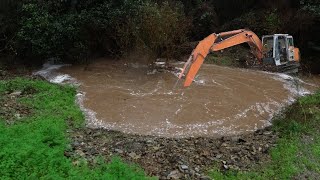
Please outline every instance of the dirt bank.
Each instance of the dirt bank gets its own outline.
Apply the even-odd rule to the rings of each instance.
[[[83,129],[69,130],[71,141],[72,150],[65,153],[68,157],[83,157],[90,163],[95,164],[95,157],[100,155],[109,159],[113,156],[119,156],[127,161],[136,163],[142,167],[149,175],[156,176],[162,179],[209,179],[205,175],[210,168],[217,166],[224,170],[232,169],[235,170],[248,170],[252,168],[256,168],[260,165],[268,163],[270,160],[269,149],[274,147],[278,136],[269,128],[261,130],[245,135],[218,138],[181,138],[181,139],[134,135],[130,135],[115,131],[111,131],[102,129],[94,129],[87,128]]]

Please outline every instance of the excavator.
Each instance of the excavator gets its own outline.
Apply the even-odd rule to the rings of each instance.
[[[262,42],[259,38],[255,33],[249,30],[245,29],[241,29],[237,30],[223,32],[218,34],[214,33],[210,35],[198,43],[196,47],[193,51],[180,73],[179,78],[180,79],[187,73],[184,84],[184,87],[187,87],[191,85],[196,75],[208,54],[211,52],[219,51],[230,47],[244,43],[248,43],[250,47],[251,51],[258,61],[257,63],[262,67],[273,67],[277,72],[292,73],[297,73],[300,65],[299,63],[300,59],[300,53],[298,48],[294,47],[293,37],[287,34],[282,34],[266,35],[262,37]]]

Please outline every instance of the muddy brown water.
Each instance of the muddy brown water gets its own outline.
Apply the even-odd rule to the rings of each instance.
[[[72,79],[80,84],[79,90],[83,92],[79,95],[83,110],[87,113],[88,125],[116,130],[128,133],[173,137],[208,136],[218,137],[250,132],[270,125],[270,120],[275,113],[292,101],[294,97],[305,94],[317,89],[317,85],[299,80],[283,74],[275,74],[234,68],[222,67],[214,65],[203,65],[194,83],[189,88],[182,88],[182,80],[174,90],[173,87],[177,80],[177,74],[167,71],[159,73],[155,73],[146,65],[139,64],[126,61],[114,61],[101,59],[92,63],[86,68],[82,66],[67,66],[60,69],[55,75],[59,74],[60,78]],[[175,67],[182,67],[183,64],[176,63]]]

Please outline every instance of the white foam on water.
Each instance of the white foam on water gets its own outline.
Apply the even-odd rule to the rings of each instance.
[[[49,63],[45,63],[42,68],[38,71],[34,72],[33,75],[38,75],[44,78],[50,82],[52,83],[59,84],[70,84],[74,85],[79,86],[80,84],[76,79],[67,74],[58,73],[57,70],[65,66],[71,66],[68,64],[61,64],[57,65]],[[85,96],[85,92],[78,91],[76,95],[76,102],[84,113],[86,120],[87,125],[91,127],[97,128],[103,126],[104,124],[103,122],[98,120],[96,117],[96,112],[93,111],[87,108],[85,108],[84,104]]]
[[[83,92],[78,92],[76,96],[76,102],[79,106],[80,108],[84,113],[86,121],[86,123],[89,127],[96,128],[97,128],[103,125],[103,122],[98,120],[96,117],[96,112],[87,108],[86,109],[84,105],[85,95],[87,93]]]
[[[297,97],[304,96],[310,94],[311,94],[311,92],[303,87],[302,88],[302,84],[310,85],[312,86],[316,86],[316,85],[304,82],[304,81],[296,77],[291,76],[287,74],[281,73],[276,73],[261,71],[264,73],[272,75],[272,78],[279,81],[283,82],[283,87],[289,91],[291,95],[291,96],[288,97],[288,102],[292,102],[292,99],[296,99]]]
[[[33,75],[37,75],[41,76],[47,80],[52,83],[61,84],[66,83],[70,83],[75,85],[79,85],[76,80],[69,75],[67,74],[62,74],[55,71],[65,66],[71,66],[68,64],[58,64],[45,63],[42,68],[38,71],[34,72]]]
[[[252,112],[256,113],[256,117],[261,117],[259,121],[264,122],[264,127],[271,125],[271,120],[275,113],[279,112],[283,107],[295,101],[296,97],[310,94],[311,92],[302,87],[301,84],[313,85],[304,82],[301,79],[280,73],[263,72],[271,75],[275,79],[283,83],[283,87],[290,92],[288,99],[283,102],[276,102],[271,99],[267,102],[261,103],[257,102],[241,112],[233,116],[222,118],[224,119],[212,119],[205,123],[198,123],[182,125],[178,125],[170,121],[170,118],[174,118],[174,116],[179,114],[183,108],[183,104],[175,111],[173,111],[173,117],[167,118],[160,124],[158,128],[154,128],[146,134],[150,135],[165,136],[174,136],[179,137],[194,136],[195,134],[198,136],[204,136],[209,134],[214,135],[212,134],[222,135],[226,134],[230,135],[239,133],[239,131],[235,131],[237,125],[233,124],[229,126],[223,126],[224,122],[234,120],[240,120],[247,117]],[[95,111],[85,108],[84,103],[86,96],[86,92],[78,92],[76,96],[76,101],[85,115],[87,126],[95,128],[101,128],[117,130],[121,130],[125,133],[138,133],[132,129],[135,129],[133,124],[125,122],[111,123],[97,119]],[[34,75],[39,75],[45,78],[50,82],[60,84],[68,83],[75,84],[76,80],[67,74],[60,74],[55,71],[66,65],[55,65],[47,63],[44,64],[42,69],[34,73]],[[163,94],[170,95],[178,94],[172,91],[162,92],[159,82],[156,88],[145,92],[139,90],[127,89],[123,87],[112,87],[115,88],[127,90],[130,95],[142,97],[147,96]],[[201,85],[206,84],[206,80],[197,77],[195,81],[196,84]],[[213,114],[213,112],[207,107],[210,102],[203,104],[207,114]],[[212,81],[213,84],[223,87],[226,89],[231,89],[213,80]],[[258,130],[256,123],[254,128],[243,129],[248,132]],[[177,71],[170,71],[173,75],[178,77],[180,73]],[[138,68],[142,65],[134,64],[130,64],[134,68]],[[220,126],[214,130],[209,130],[209,127]],[[180,97],[182,98],[185,92],[182,92]],[[147,128],[151,128],[149,125],[143,125]]]
[[[68,80],[72,80],[71,76],[70,76],[66,74],[62,74],[64,75],[59,75],[51,79],[50,78],[50,82],[58,84],[60,84]]]

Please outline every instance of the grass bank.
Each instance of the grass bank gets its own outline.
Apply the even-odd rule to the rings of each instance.
[[[111,162],[107,163],[101,158],[97,158],[97,162],[95,167],[91,167],[82,159],[75,160],[65,157],[64,153],[70,149],[67,130],[84,125],[84,117],[78,106],[75,103],[75,96],[76,92],[75,88],[68,86],[62,86],[51,84],[44,81],[19,78],[12,80],[0,81],[0,179],[36,179],[40,178],[49,179],[137,179],[148,179],[144,174],[143,170],[134,165],[129,165],[123,162],[118,158],[114,158]]]
[[[260,167],[256,167],[254,170],[246,172],[240,171],[225,171],[215,167],[210,173],[211,177],[215,179],[289,179],[293,178],[298,179],[318,179],[320,176],[320,92],[317,92],[316,94],[299,98],[296,102],[285,110],[281,116],[275,118],[273,128],[280,136],[276,147],[271,150],[272,161],[271,162]]]

